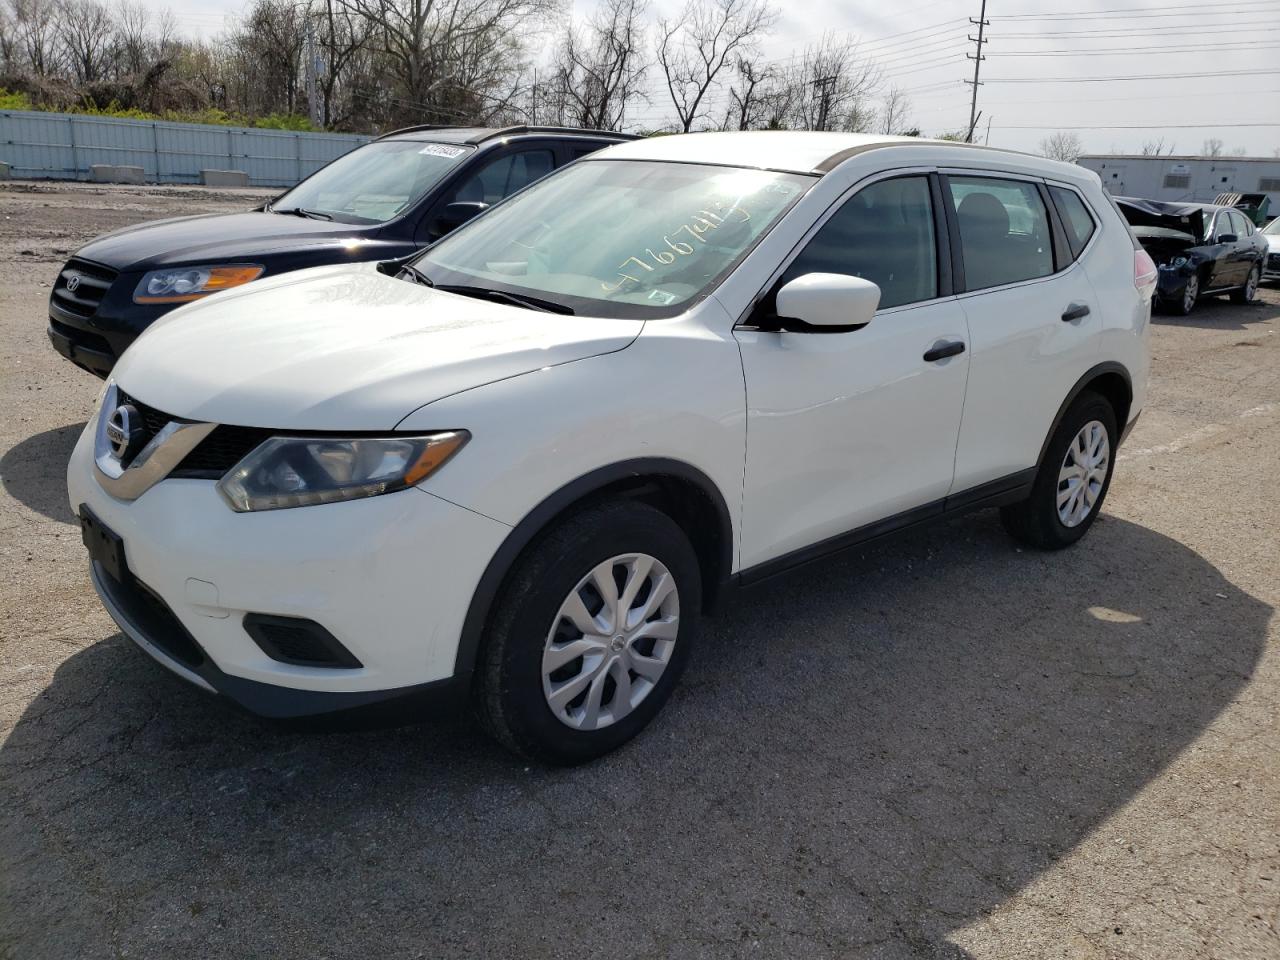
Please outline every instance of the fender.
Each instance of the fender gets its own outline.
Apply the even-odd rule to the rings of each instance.
[[[721,544],[719,560],[722,581],[727,579],[732,568],[733,530],[729,511],[723,496],[712,480],[699,469],[685,462],[666,458],[637,458],[616,463],[596,469],[562,486],[535,507],[513,528],[490,560],[473,594],[462,629],[455,658],[454,678],[469,677],[472,673],[488,619],[500,588],[522,552],[558,516],[571,506],[620,481],[641,480],[647,477],[675,477],[693,484],[705,495],[714,508]],[[707,584],[706,593],[713,596],[717,585]]]
[[[1104,374],[1113,373],[1120,375],[1124,381],[1131,403],[1133,398],[1132,379],[1127,368],[1117,361],[1105,361],[1089,369],[1073,386],[1060,406],[1045,437],[1036,462],[1037,471],[1043,462],[1049,443],[1056,432],[1067,409],[1092,381]],[[1117,426],[1121,433],[1121,440],[1127,433],[1127,424],[1121,423]]]

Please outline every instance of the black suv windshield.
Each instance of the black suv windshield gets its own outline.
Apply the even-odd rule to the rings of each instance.
[[[609,317],[652,317],[676,314],[713,287],[815,180],[805,175],[729,167],[636,160],[589,160],[575,164],[527,188],[426,251],[415,266],[435,284],[505,291],[568,307],[579,314]]]
[[[275,213],[304,215],[350,223],[374,224],[392,219],[410,208],[474,149],[464,145],[402,140],[372,142],[337,159],[272,203],[271,210]]]

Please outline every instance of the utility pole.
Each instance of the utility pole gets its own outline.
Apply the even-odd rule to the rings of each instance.
[[[832,89],[837,79],[834,75],[814,79],[811,83],[820,99],[818,120],[816,126],[819,131],[825,131],[829,113]]]
[[[305,63],[305,77],[310,123],[316,129],[322,128],[321,105],[319,101],[317,78],[322,68],[316,47],[315,24],[313,18],[307,15],[306,24],[304,55]]]
[[[990,25],[985,16],[986,0],[982,0],[980,15],[978,19],[969,18],[969,22],[979,27],[977,37],[969,36],[969,40],[976,43],[976,54],[966,54],[967,59],[972,59],[975,64],[973,81],[963,81],[972,85],[971,110],[966,142],[973,142],[974,133],[978,118],[976,103],[978,94],[980,65],[985,58],[982,52],[985,42],[985,26]]]

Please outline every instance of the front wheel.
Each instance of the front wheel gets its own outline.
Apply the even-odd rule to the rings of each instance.
[[[1261,276],[1260,268],[1255,264],[1251,270],[1244,287],[1231,293],[1230,298],[1235,304],[1247,304],[1253,301],[1256,295]]]
[[[1117,434],[1116,417],[1110,403],[1100,395],[1086,390],[1070,405],[1051,439],[1027,500],[1001,509],[1001,519],[1007,531],[1018,540],[1042,549],[1061,549],[1074,543],[1085,534],[1100,512],[1112,475]]]
[[[486,638],[480,669],[477,704],[481,722],[504,746],[525,757],[558,764],[579,764],[611,751],[638,734],[663,707],[687,661],[701,607],[701,578],[696,554],[678,524],[656,508],[634,501],[617,501],[592,506],[568,518],[531,547],[508,579]]]
[[[1180,298],[1170,301],[1168,305],[1172,312],[1178,315],[1185,316],[1191,313],[1199,299],[1200,286],[1198,275],[1194,274],[1188,277],[1182,294]]]

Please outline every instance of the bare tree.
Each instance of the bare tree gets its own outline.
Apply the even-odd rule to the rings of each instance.
[[[57,24],[55,6],[52,0],[11,0],[14,33],[17,47],[21,52],[27,68],[37,77],[43,77],[56,70]]]
[[[1080,138],[1076,133],[1068,131],[1060,131],[1041,140],[1039,145],[1040,153],[1048,158],[1070,163],[1074,163],[1083,152],[1083,144]]]
[[[905,91],[897,86],[893,86],[882,98],[879,119],[880,132],[887,134],[900,134],[910,128],[909,117],[911,106],[910,101]]]
[[[776,71],[744,56],[739,56],[736,65],[736,76],[730,88],[730,107],[726,110],[725,129],[751,130],[769,125],[771,107],[776,106],[779,75]]]
[[[1235,157],[1244,157],[1248,156],[1248,149],[1244,147],[1231,148],[1228,155]]]
[[[1222,140],[1215,138],[1204,139],[1202,146],[1201,155],[1205,157],[1218,157],[1222,155],[1224,145]]]
[[[778,14],[762,0],[690,0],[676,20],[660,20],[657,59],[663,72],[667,89],[678,117],[678,127],[688,133],[694,123],[705,115],[707,95],[721,73],[734,57],[752,50],[755,44],[776,22]]]
[[[880,71],[872,61],[860,55],[856,41],[851,37],[839,38],[833,34],[826,34],[819,43],[806,46],[803,56],[786,71],[786,125],[801,129],[822,130],[867,131],[873,124],[875,112],[869,101],[880,85]]]
[[[82,84],[103,79],[109,62],[112,58],[115,39],[114,19],[110,11],[96,0],[60,0],[57,9],[57,34],[76,80]]]
[[[366,19],[355,15],[337,0],[322,0],[313,15],[318,23],[317,33],[319,46],[323,60],[323,69],[317,81],[322,101],[322,125],[329,129],[342,117],[338,100],[339,91],[349,81],[355,61],[363,54],[373,32],[373,25]]]
[[[1157,139],[1145,141],[1141,149],[1141,156],[1147,156],[1158,157],[1162,155],[1173,155],[1176,146],[1172,143],[1166,148],[1165,138],[1161,137]]]
[[[628,108],[644,100],[643,81],[647,68],[644,57],[645,31],[642,23],[647,7],[647,0],[607,0],[596,9],[583,30],[567,25],[554,59],[551,78],[536,89],[533,110],[558,123],[590,128],[616,130],[623,124]]]

